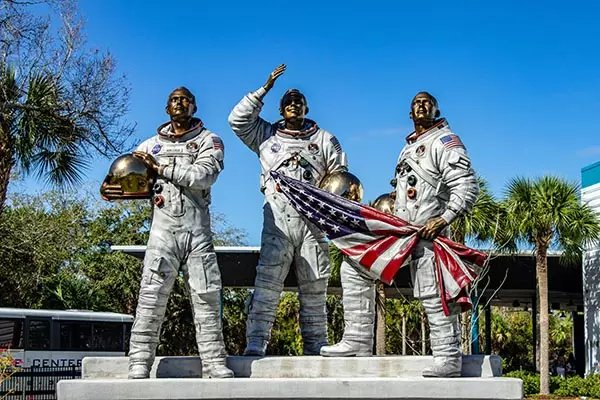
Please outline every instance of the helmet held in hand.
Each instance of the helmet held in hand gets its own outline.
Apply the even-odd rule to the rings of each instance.
[[[129,199],[150,199],[153,195],[153,187],[156,181],[157,175],[143,160],[130,154],[125,154],[120,156],[113,162],[105,179],[100,189],[102,197],[106,200]]]

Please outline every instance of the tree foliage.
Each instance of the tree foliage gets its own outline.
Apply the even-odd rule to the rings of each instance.
[[[578,185],[553,176],[545,176],[538,179],[516,178],[510,182],[506,191],[506,203],[508,228],[515,240],[533,247],[536,255],[536,273],[538,282],[540,338],[540,389],[542,394],[549,394],[549,338],[547,252],[551,247],[563,249],[563,259],[580,259],[583,246],[592,241],[597,240],[600,234],[600,224],[597,216],[588,205],[581,203]]]
[[[109,54],[86,46],[83,29],[84,25],[73,0],[22,1],[13,0],[0,0],[0,211],[5,201],[11,172],[15,166],[25,173],[33,173],[36,177],[54,185],[70,186],[81,181],[83,171],[94,155],[114,157],[126,149],[134,127],[123,119],[128,110],[129,88],[124,77],[117,75],[115,59]]]

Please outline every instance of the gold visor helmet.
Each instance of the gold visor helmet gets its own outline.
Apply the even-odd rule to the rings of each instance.
[[[390,193],[386,193],[381,195],[374,201],[372,207],[382,212],[389,214],[394,214],[394,204],[395,202],[393,197]]]
[[[359,179],[351,173],[346,171],[340,171],[329,174],[324,177],[319,184],[319,188],[329,192],[357,202],[361,202],[363,197],[363,188]]]
[[[153,195],[153,186],[155,185],[157,176],[156,172],[149,167],[141,159],[136,157],[131,154],[125,154],[120,156],[113,162],[105,179],[100,189],[102,197],[107,200],[130,199],[150,199]]]

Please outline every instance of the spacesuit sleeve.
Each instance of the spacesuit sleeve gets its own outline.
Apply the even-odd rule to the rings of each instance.
[[[472,208],[479,194],[479,185],[474,171],[471,166],[471,161],[464,146],[458,137],[451,134],[436,140],[435,148],[436,152],[435,156],[441,176],[442,182],[446,187],[449,193],[449,198],[446,209],[441,216],[449,224],[453,222],[456,218],[469,212]],[[443,143],[452,139],[453,146],[446,147]]]
[[[190,188],[207,189],[216,182],[218,176],[224,167],[224,146],[222,141],[217,135],[211,134],[205,139],[198,152],[198,154],[193,164],[172,164],[166,165],[162,171],[162,175],[168,180],[177,185]]]
[[[253,151],[258,154],[260,145],[269,137],[271,130],[271,124],[263,119],[259,116],[263,103],[259,98],[265,94],[266,90],[262,87],[255,92],[248,93],[234,108],[228,117],[228,121],[234,133]]]
[[[327,165],[327,174],[329,174],[340,171],[347,171],[347,166],[345,156],[343,152],[340,144],[338,140],[335,136],[328,132],[325,135],[323,147]]]

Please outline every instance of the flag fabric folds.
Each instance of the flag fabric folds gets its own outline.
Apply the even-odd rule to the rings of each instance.
[[[412,252],[420,239],[417,235],[420,226],[411,225],[399,217],[384,213],[372,207],[355,202],[276,172],[272,170],[271,175],[277,184],[278,191],[283,193],[299,213],[323,231],[336,247],[356,265],[360,265],[371,277],[391,285],[398,270],[410,262]],[[448,302],[457,302],[464,311],[472,306],[466,291],[467,286],[476,279],[479,269],[485,264],[487,254],[454,242],[444,236],[439,236],[433,240],[433,246],[439,289],[445,314],[449,315]]]

